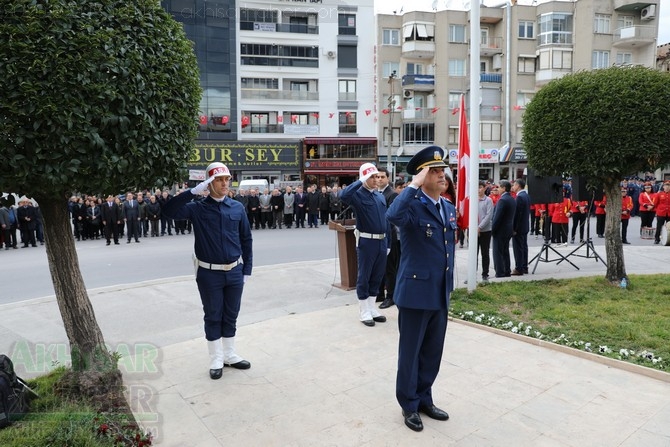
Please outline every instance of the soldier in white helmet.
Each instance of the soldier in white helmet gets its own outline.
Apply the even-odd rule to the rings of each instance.
[[[373,163],[364,163],[359,169],[359,180],[348,186],[341,194],[341,201],[354,209],[356,217],[356,230],[358,271],[356,289],[359,302],[359,320],[367,326],[374,326],[375,322],[386,323],[386,318],[377,311],[375,304],[376,298],[385,272],[389,231],[389,225],[386,219],[386,201],[377,188],[378,169]]]
[[[252,270],[252,236],[244,205],[228,197],[228,192],[231,175],[228,168],[223,163],[215,162],[207,166],[207,179],[193,188],[185,191],[167,202],[162,212],[172,219],[191,219],[195,238],[196,279],[204,311],[204,326],[210,357],[210,377],[215,380],[221,378],[224,365],[239,369],[250,369],[250,363],[236,354],[234,342],[236,333],[236,323],[239,312],[243,287]],[[209,191],[208,196],[202,200],[192,200],[195,195],[202,195]]]

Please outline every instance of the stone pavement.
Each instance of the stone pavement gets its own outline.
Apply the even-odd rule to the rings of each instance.
[[[433,391],[435,404],[451,413],[450,421],[440,422],[423,417],[425,430],[417,434],[406,428],[394,395],[397,340],[397,308],[385,310],[389,321],[369,329],[357,321],[356,294],[331,287],[338,279],[337,259],[256,268],[245,289],[236,343],[238,352],[253,363],[250,370],[242,371],[225,368],[222,380],[209,380],[207,348],[201,332],[201,309],[193,276],[92,290],[89,294],[108,344],[124,355],[120,364],[136,416],[146,428],[156,434],[156,445],[207,447],[235,445],[260,446],[606,446],[670,447],[670,375],[638,367],[619,368],[617,362],[524,338],[455,321],[449,323],[442,367]],[[54,297],[0,306],[0,352],[12,352],[20,375],[36,375],[47,369],[51,360],[66,361],[66,339]],[[628,273],[668,273],[670,247],[641,244],[624,247]],[[571,258],[580,271],[564,263],[540,263],[536,273],[513,279],[522,280],[604,274],[604,266],[593,259]],[[466,277],[467,249],[457,249],[457,278],[461,287]],[[531,257],[541,248],[532,246]]]

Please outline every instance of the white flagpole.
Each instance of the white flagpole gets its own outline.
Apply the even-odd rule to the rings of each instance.
[[[471,26],[470,35],[470,102],[469,107],[470,127],[470,167],[469,172],[470,178],[466,180],[469,191],[469,238],[467,279],[468,283],[467,287],[469,292],[474,291],[476,286],[478,255],[478,195],[480,136],[480,63],[480,43],[481,39],[480,28],[480,0],[471,0],[470,22]]]

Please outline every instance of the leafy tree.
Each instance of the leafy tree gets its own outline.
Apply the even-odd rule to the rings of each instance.
[[[670,115],[670,75],[645,67],[625,68],[612,67],[608,69],[581,72],[567,75],[551,82],[539,90],[528,106],[523,118],[524,128],[523,142],[528,156],[529,165],[546,175],[569,174],[586,178],[595,187],[603,189],[607,198],[606,237],[607,279],[614,282],[626,276],[622,241],[620,232],[621,196],[620,183],[625,176],[662,167],[670,162],[670,127],[667,122]]]
[[[181,179],[197,133],[196,122],[201,93],[197,65],[192,46],[180,26],[153,0],[0,0],[0,150],[4,157],[0,169],[0,184],[4,190],[19,192],[37,200],[44,218],[47,256],[57,300],[71,348],[73,367],[82,383],[110,371],[120,378],[114,359],[106,349],[80,270],[67,208],[67,200],[73,192],[117,194],[140,185],[168,184]],[[119,309],[121,319],[127,310]],[[93,385],[90,395],[97,393]]]

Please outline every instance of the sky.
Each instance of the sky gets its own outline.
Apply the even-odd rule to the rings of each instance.
[[[432,11],[432,6],[435,2],[439,10],[447,9],[447,5],[451,9],[463,9],[463,0],[375,0],[375,12],[387,14],[392,14],[394,10],[400,13],[401,8],[403,12],[416,11]],[[659,22],[659,34],[657,42],[659,46],[670,42],[670,2],[664,1],[659,1],[660,15],[657,7],[657,15]],[[490,5],[501,4],[504,0],[485,0],[484,3]],[[519,3],[526,3],[521,0]]]

